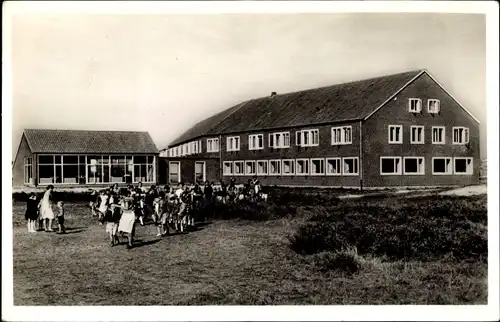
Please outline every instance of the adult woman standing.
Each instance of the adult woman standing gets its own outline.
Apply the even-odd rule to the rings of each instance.
[[[39,205],[40,211],[40,216],[43,221],[43,226],[44,230],[48,232],[52,232],[52,222],[55,216],[52,207],[53,201],[53,197],[52,193],[54,189],[54,185],[51,185],[47,186],[46,191]]]

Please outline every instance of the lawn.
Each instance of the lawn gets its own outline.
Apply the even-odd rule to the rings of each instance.
[[[40,232],[31,234],[26,231],[23,215],[24,203],[14,202],[14,305],[209,305],[366,304],[487,304],[487,266],[484,260],[469,258],[452,259],[448,257],[423,259],[414,256],[398,260],[380,255],[381,245],[374,254],[369,254],[370,246],[358,254],[351,248],[348,258],[354,258],[356,269],[352,272],[328,265],[337,254],[330,249],[317,249],[313,255],[303,255],[292,246],[292,241],[300,236],[300,227],[335,224],[329,217],[318,219],[319,213],[344,210],[351,213],[356,210],[351,207],[368,207],[373,204],[396,207],[397,199],[382,197],[349,201],[347,205],[337,204],[317,206],[318,195],[309,200],[298,200],[292,195],[280,192],[280,196],[274,195],[279,215],[257,220],[227,219],[209,219],[195,231],[161,238],[155,237],[155,226],[137,227],[137,242],[133,249],[127,250],[124,244],[110,248],[103,226],[99,226],[90,215],[90,210],[82,203],[68,203],[67,210],[68,235]],[[475,220],[478,215],[469,211],[460,220],[472,220],[474,224],[460,229],[477,229],[478,225],[486,225],[485,219]],[[486,203],[486,197],[472,199],[472,204]],[[353,226],[352,215],[346,222]],[[429,200],[422,200],[422,204],[429,205]],[[479,234],[484,234],[484,226]],[[295,203],[288,202],[291,197]]]

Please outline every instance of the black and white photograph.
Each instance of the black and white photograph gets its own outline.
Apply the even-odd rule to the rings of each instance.
[[[2,220],[2,321],[80,320],[335,320],[498,320],[498,4],[491,2],[418,2],[277,2],[267,1],[189,2],[18,2],[4,3],[2,142],[3,185]]]

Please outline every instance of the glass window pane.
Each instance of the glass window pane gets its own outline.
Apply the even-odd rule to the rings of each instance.
[[[86,156],[79,156],[79,163],[81,164],[85,164],[86,162]]]
[[[78,170],[79,170],[78,165],[70,164],[64,164],[63,167],[63,175],[64,173],[63,183],[70,184],[74,184],[78,183],[79,179]]]
[[[85,184],[86,182],[86,168],[85,164],[80,163],[79,168],[79,183],[81,184]]]
[[[111,182],[115,183],[118,182],[125,182],[125,168],[126,168],[125,164],[119,164],[115,163],[111,165]],[[118,162],[119,160],[114,160]],[[122,160],[120,161],[124,162],[124,160]]]
[[[110,169],[108,164],[102,166],[103,178],[103,183],[107,183],[111,182],[110,179]]]
[[[135,163],[133,164],[145,164],[146,162],[146,157],[144,156],[134,156],[133,162]]]
[[[62,183],[62,166],[60,165],[56,165],[55,168],[56,173],[55,174],[55,183]]]
[[[111,164],[124,164],[125,162],[125,156],[111,156]]]
[[[40,155],[39,158],[39,163],[42,164],[52,164],[54,163],[54,159],[52,155],[49,156],[45,155]]]
[[[57,164],[61,164],[61,162],[62,156],[58,155],[54,156],[54,162]]]
[[[54,183],[54,166],[52,165],[39,165],[39,183],[42,184]]]
[[[66,155],[64,156],[63,157],[63,163],[66,164],[78,164],[78,156],[70,156]]]
[[[153,163],[154,161],[154,156],[148,156],[147,159],[148,164],[149,163]]]

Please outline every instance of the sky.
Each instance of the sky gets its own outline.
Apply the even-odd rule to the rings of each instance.
[[[268,95],[272,92],[284,93],[410,70],[425,68],[455,97],[481,121],[481,157],[486,157],[486,55],[485,16],[477,14],[358,13],[302,14],[211,14],[171,15],[49,14],[15,15],[12,28],[13,156],[24,128],[84,129],[89,130],[136,130],[149,132],[160,150],[194,124],[211,115],[245,100]]]

